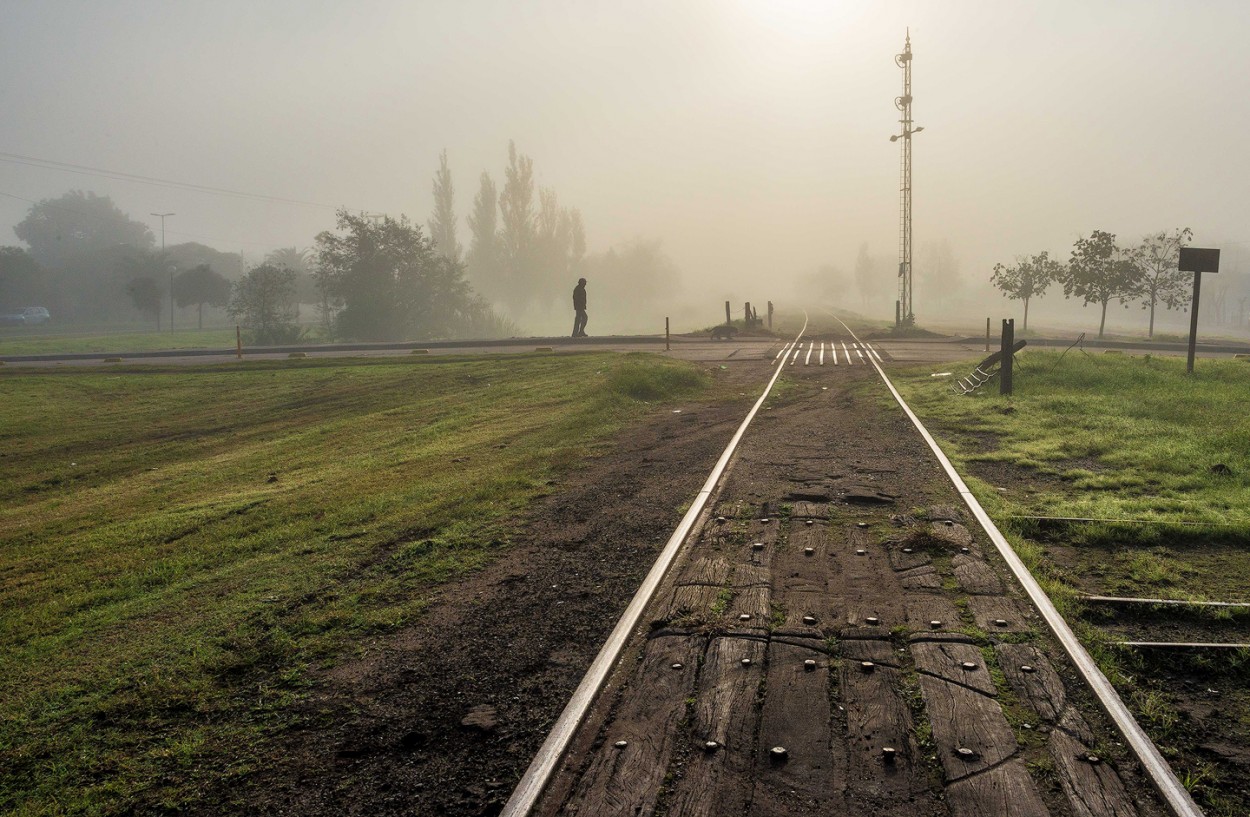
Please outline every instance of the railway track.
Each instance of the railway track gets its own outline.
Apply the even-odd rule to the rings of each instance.
[[[1030,577],[1013,578],[1014,555],[916,420],[881,410],[882,380],[902,405],[880,366],[881,351],[855,338],[803,340],[803,332],[775,354],[773,375],[508,802],[503,815],[774,814],[1021,815],[1197,815],[1201,813],[1118,701],[1105,699],[1109,686]],[[786,397],[773,401],[769,392],[783,371],[791,381]]]

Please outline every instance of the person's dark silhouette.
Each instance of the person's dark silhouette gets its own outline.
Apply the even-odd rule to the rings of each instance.
[[[581,277],[573,291],[573,305],[575,312],[575,320],[572,337],[588,337],[584,330],[587,323],[587,312],[586,279]]]

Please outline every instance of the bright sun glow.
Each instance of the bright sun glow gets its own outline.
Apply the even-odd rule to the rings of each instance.
[[[754,26],[766,29],[780,35],[799,40],[828,33],[840,23],[854,17],[855,11],[852,4],[835,0],[738,0],[737,7],[746,19]]]

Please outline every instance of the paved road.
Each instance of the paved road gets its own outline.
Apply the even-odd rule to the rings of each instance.
[[[529,338],[474,342],[316,345],[245,349],[243,360],[285,360],[296,356],[309,358],[410,356],[415,348],[433,357],[464,355],[494,355],[530,353],[541,348],[559,354],[593,351],[666,351],[663,336],[616,336],[575,340],[570,338]],[[117,365],[117,363],[166,366],[213,365],[237,361],[235,350],[188,350],[182,351],[54,354],[48,355],[0,355],[0,363],[12,367],[49,367]],[[782,340],[745,338],[724,341],[678,336],[671,338],[668,353],[678,358],[702,362],[722,362],[769,359],[783,346]],[[887,340],[870,341],[889,359],[900,363],[935,364],[978,358],[986,354],[984,341],[977,339]],[[1113,352],[1131,355],[1185,356],[1186,350],[1182,344],[1114,344],[1104,348],[1091,342],[1082,347],[1091,354]],[[1250,351],[1250,347],[1231,345],[1212,345],[1199,349],[1199,357],[1225,358]],[[1040,339],[1030,341],[1034,348],[1057,348],[1067,345],[1066,341]],[[836,335],[826,334],[817,337],[831,340]],[[850,336],[836,336],[848,343],[852,342]]]

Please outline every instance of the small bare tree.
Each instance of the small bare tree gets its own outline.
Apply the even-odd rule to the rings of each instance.
[[[1167,309],[1186,308],[1191,298],[1190,275],[1179,271],[1179,251],[1193,237],[1190,228],[1179,228],[1171,234],[1161,231],[1145,236],[1139,246],[1132,251],[1132,258],[1141,272],[1142,309],[1149,309],[1149,337],[1153,337],[1156,307],[1161,301]]]

